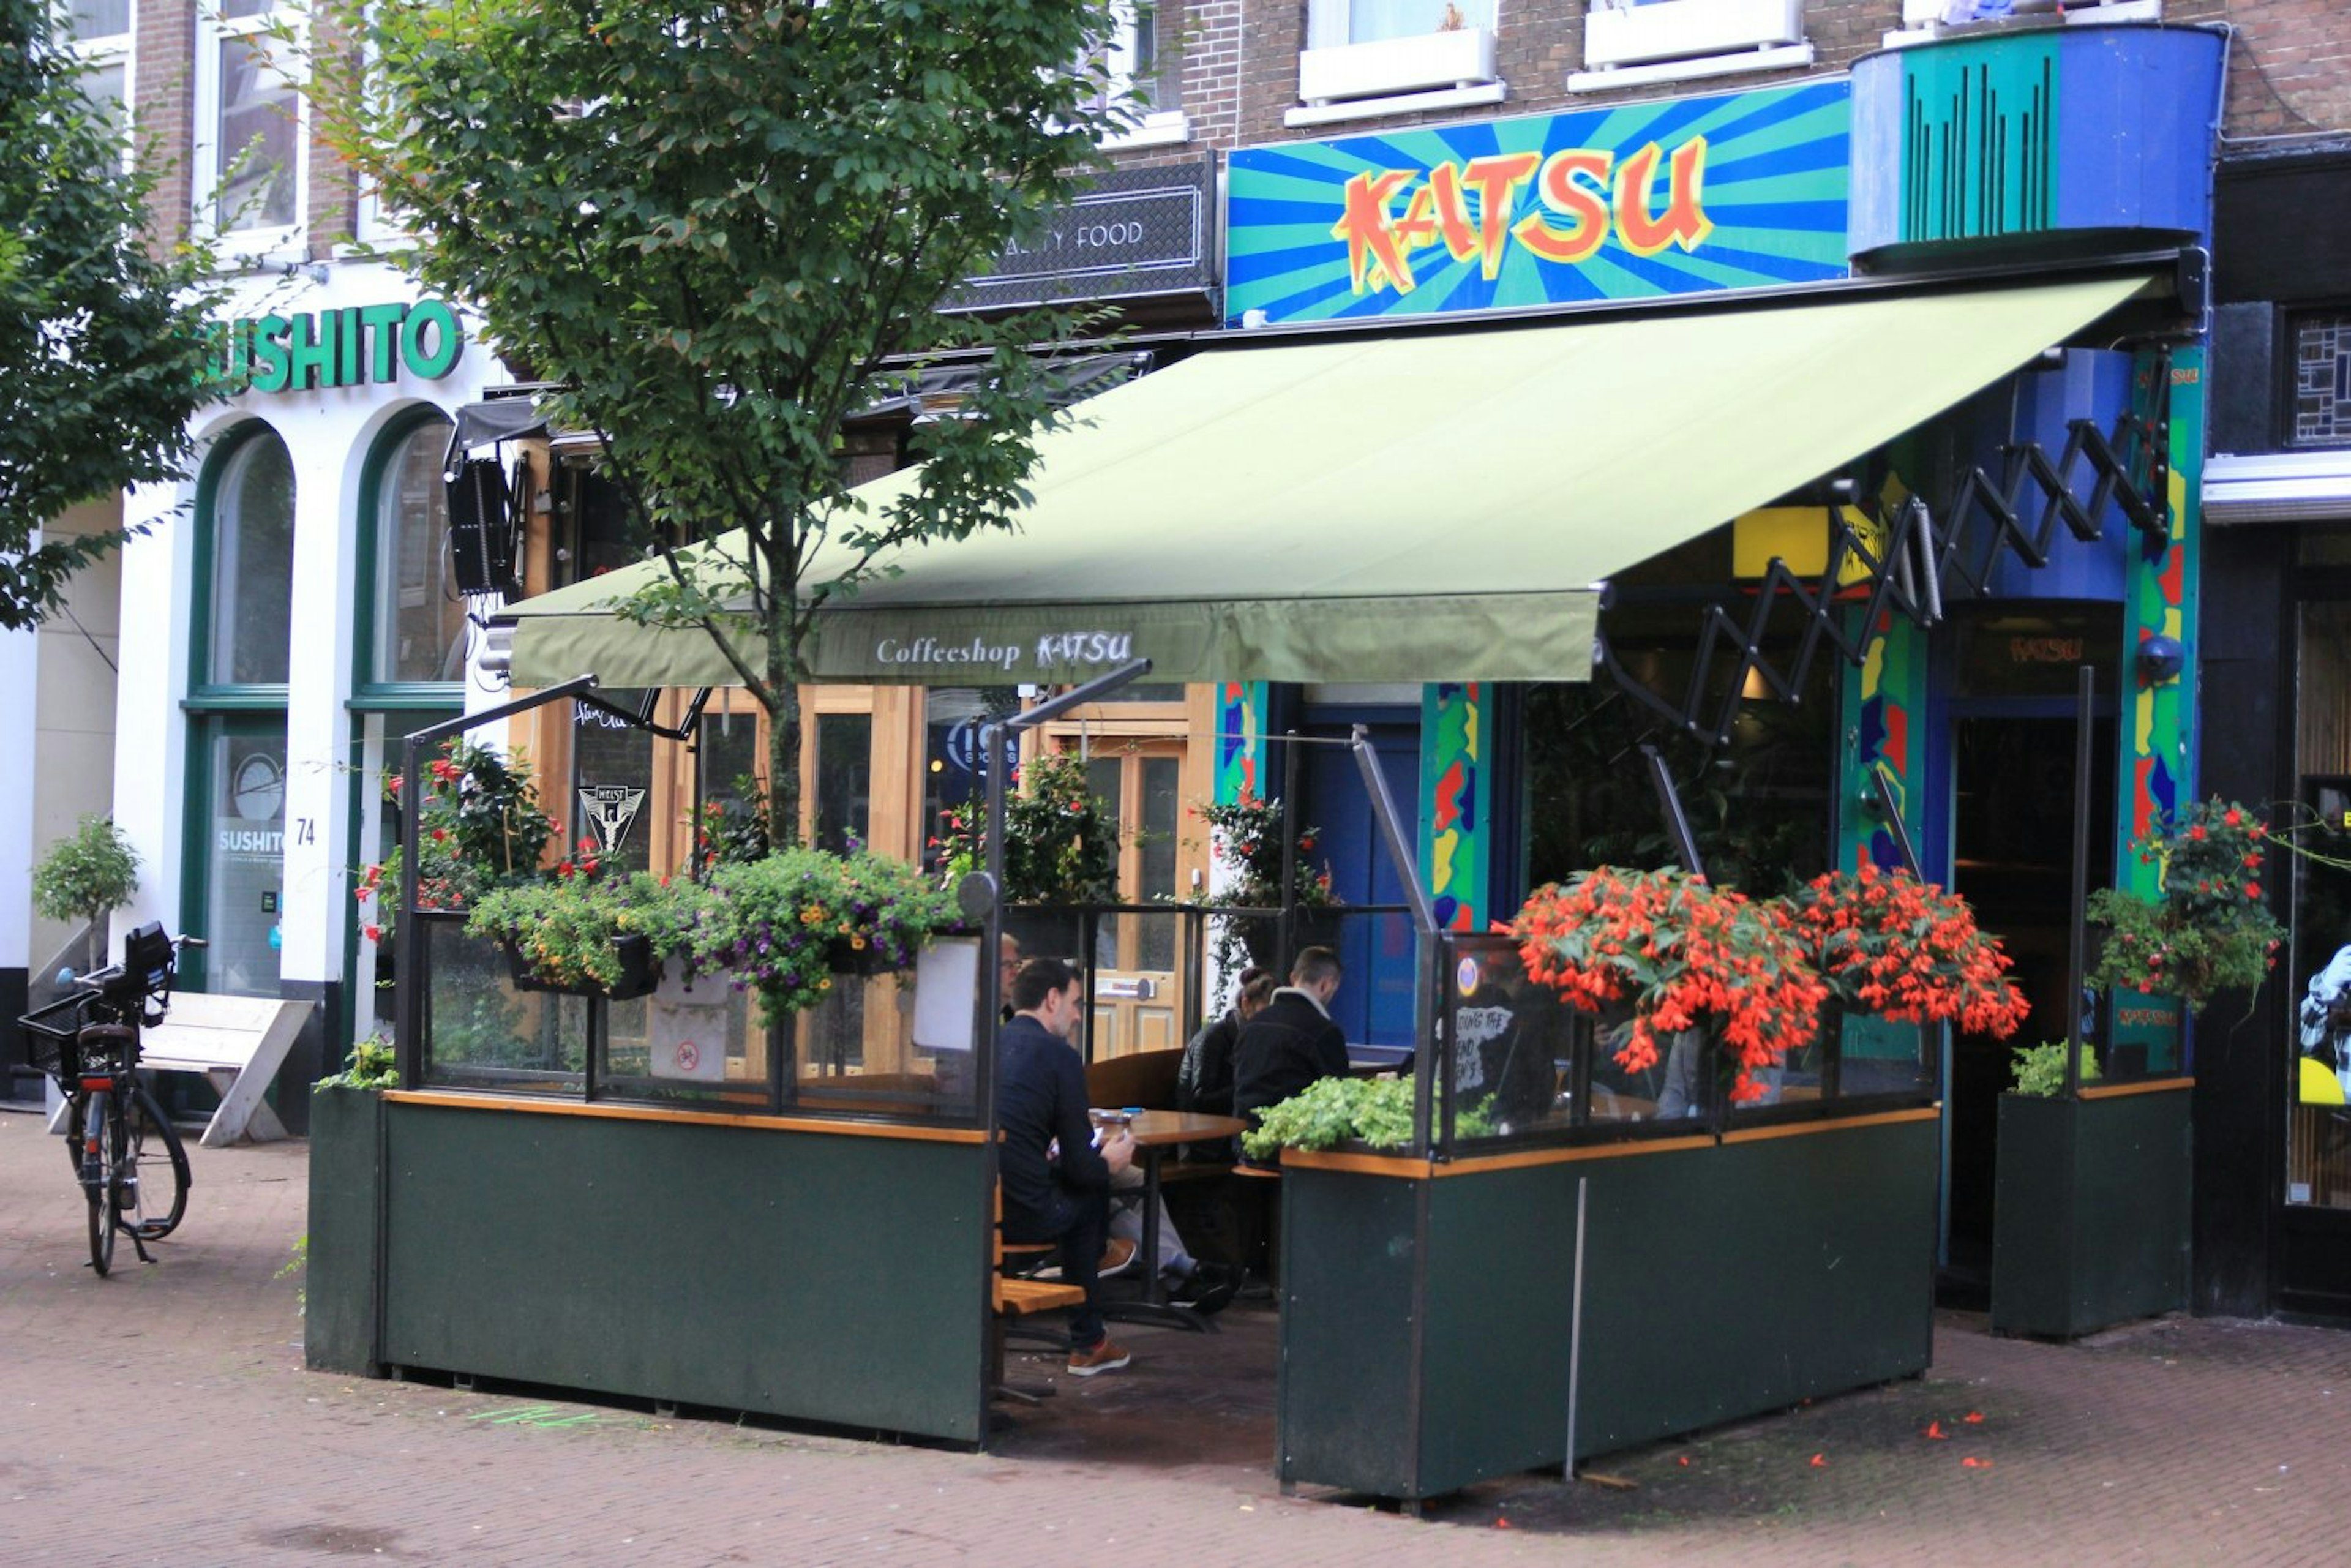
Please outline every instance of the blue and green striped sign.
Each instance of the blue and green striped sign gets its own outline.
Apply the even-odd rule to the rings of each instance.
[[[1270,321],[1316,320],[1636,298],[1827,279],[1845,276],[1850,131],[1849,86],[1841,78],[1743,94],[1701,97],[1240,150],[1229,155],[1227,311],[1233,325],[1258,310]]]

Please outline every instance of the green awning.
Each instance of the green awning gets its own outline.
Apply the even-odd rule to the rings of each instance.
[[[1071,682],[1146,655],[1162,681],[1583,680],[1591,668],[1598,581],[1795,489],[1951,406],[2116,307],[2145,280],[2113,279],[1663,313],[1636,319],[1251,344],[1248,335],[1079,404],[1082,423],[1047,435],[1017,528],[904,550],[898,572],[819,615],[810,664],[818,680],[951,685]],[[514,679],[534,686],[591,672],[613,687],[733,684],[735,674],[700,630],[658,631],[624,624],[607,607],[665,569],[652,561],[512,606]],[[860,490],[878,508],[912,480],[901,473]]]

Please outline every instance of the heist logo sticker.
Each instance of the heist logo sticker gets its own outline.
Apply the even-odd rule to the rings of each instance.
[[[580,819],[594,840],[594,848],[600,856],[609,856],[618,852],[649,791],[643,787],[592,784],[579,787]]]

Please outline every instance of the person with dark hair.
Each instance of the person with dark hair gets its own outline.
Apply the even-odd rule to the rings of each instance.
[[[1300,951],[1290,971],[1290,984],[1275,990],[1265,1008],[1240,1030],[1234,1053],[1234,1114],[1257,1126],[1262,1111],[1325,1078],[1344,1076],[1349,1069],[1344,1032],[1330,1017],[1328,1005],[1342,982],[1342,967],[1336,955],[1327,947],[1311,946]]]
[[[1182,1111],[1225,1116],[1234,1115],[1234,1053],[1242,1030],[1269,1002],[1275,988],[1271,972],[1251,965],[1239,973],[1233,1008],[1201,1028],[1185,1046],[1176,1081],[1177,1108]],[[1235,1139],[1185,1145],[1181,1157],[1186,1161],[1228,1163],[1238,1156]]]
[[[1132,1166],[1135,1145],[1123,1127],[1107,1135],[1099,1150],[1093,1145],[1083,1065],[1069,1040],[1084,1014],[1081,977],[1070,964],[1056,958],[1034,958],[1019,966],[1010,992],[1014,1016],[999,1031],[995,1078],[1004,1232],[1007,1240],[1059,1244],[1063,1279],[1085,1291],[1085,1301],[1071,1312],[1069,1373],[1084,1377],[1129,1365],[1130,1354],[1109,1339],[1101,1306],[1100,1274],[1107,1235],[1109,1190],[1113,1176]]]

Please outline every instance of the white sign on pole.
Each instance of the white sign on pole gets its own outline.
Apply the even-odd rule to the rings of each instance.
[[[976,937],[949,937],[937,940],[918,954],[915,973],[913,1037],[915,1046],[937,1051],[970,1052],[973,1048],[973,1027],[978,989],[981,941]]]
[[[663,979],[649,1001],[650,1071],[654,1077],[704,1082],[722,1082],[725,1077],[730,993],[728,983],[717,975],[704,975],[690,983],[682,977],[680,964],[674,960],[664,969]]]

